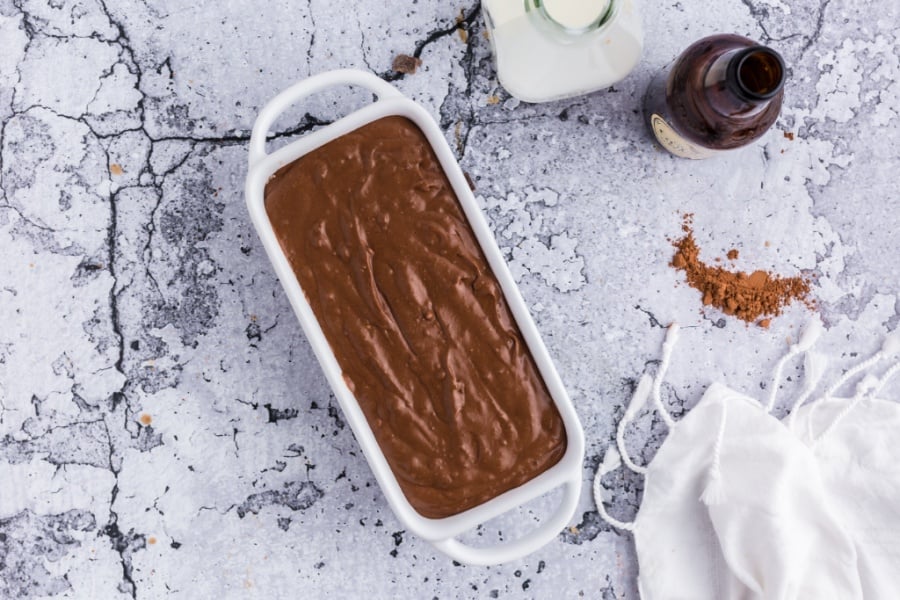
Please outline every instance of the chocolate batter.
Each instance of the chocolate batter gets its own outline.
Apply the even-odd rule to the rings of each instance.
[[[343,372],[344,379],[358,401],[391,468],[411,505],[423,516],[440,519],[474,507],[537,476],[561,460],[567,444],[563,423],[481,250],[431,146],[416,125],[402,117],[386,117],[340,137],[279,170],[266,185],[265,202],[273,227]]]

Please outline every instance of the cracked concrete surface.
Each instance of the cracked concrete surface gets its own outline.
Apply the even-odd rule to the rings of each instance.
[[[260,106],[295,80],[331,68],[354,66],[375,72],[418,101],[435,117],[476,189],[476,193],[583,420],[589,445],[584,477],[589,482],[639,375],[656,370],[663,325],[677,319],[685,328],[663,395],[677,416],[690,408],[713,379],[761,395],[773,365],[809,314],[795,306],[764,331],[701,308],[699,298],[668,265],[683,213],[694,213],[695,237],[709,260],[739,248],[738,268],[810,274],[827,332],[822,344],[837,371],[874,349],[900,321],[900,266],[894,246],[900,223],[892,184],[900,156],[900,57],[896,29],[900,8],[891,0],[872,0],[862,12],[825,0],[729,0],[712,13],[697,0],[643,7],[647,43],[642,63],[628,79],[603,92],[549,104],[520,104],[497,84],[479,3],[394,3],[390,8],[314,0],[269,2],[257,10],[237,2],[186,4],[166,0],[0,0],[0,318],[0,597],[152,598],[328,596],[488,598],[574,597],[637,598],[631,537],[600,522],[586,488],[576,517],[559,539],[525,560],[494,568],[459,567],[401,528],[390,512],[334,400],[249,223],[242,196],[249,131]],[[640,98],[652,74],[695,39],[720,30],[749,35],[781,50],[791,68],[783,114],[773,131],[758,145],[705,163],[676,160],[653,147],[640,119]],[[310,99],[280,119],[271,144],[285,143],[370,100],[361,92],[341,91]],[[642,481],[618,471],[605,479],[613,515],[629,519],[639,507]],[[667,433],[659,418],[646,413],[628,430],[628,447],[648,462]],[[500,541],[553,507],[543,500],[477,530],[472,539]],[[389,65],[400,52],[423,60],[415,75],[393,73]]]

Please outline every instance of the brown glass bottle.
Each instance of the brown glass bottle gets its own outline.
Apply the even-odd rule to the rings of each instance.
[[[671,65],[656,76],[648,88],[644,98],[644,113],[651,131],[657,141],[667,150],[676,155],[693,159],[706,158],[719,152],[746,145],[764,134],[776,120],[780,112],[786,73],[783,60],[777,52],[742,36],[727,34],[720,34],[704,38],[689,46]]]

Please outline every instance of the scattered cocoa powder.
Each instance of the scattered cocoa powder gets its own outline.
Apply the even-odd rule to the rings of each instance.
[[[418,57],[403,54],[399,54],[392,60],[392,70],[399,73],[408,74],[414,74],[419,66],[421,66],[422,62]]]
[[[729,260],[736,260],[739,256],[739,251],[736,249],[732,249],[728,251],[727,255],[726,255]]]
[[[463,174],[466,181],[472,192],[476,190],[476,186],[473,179],[472,178],[468,172],[464,171],[463,170]]]
[[[465,20],[466,16],[464,10],[460,8],[460,12],[456,19],[457,26],[457,32],[461,41],[464,43],[468,43],[468,32],[465,26]]]
[[[700,250],[693,235],[692,214],[684,216],[682,229],[686,235],[672,243],[676,249],[671,263],[672,267],[685,272],[688,284],[702,293],[703,304],[715,306],[727,314],[735,316],[747,322],[755,322],[762,317],[778,316],[785,306],[795,300],[803,302],[810,307],[814,306],[809,298],[810,288],[809,282],[803,276],[783,277],[759,270],[748,274],[742,271],[734,272],[718,266],[710,266],[699,259]],[[765,318],[757,323],[762,327],[768,327],[771,319]],[[733,252],[737,258],[737,250],[732,250],[727,257]]]
[[[784,138],[788,139],[789,141],[793,141],[795,137],[795,136],[793,132],[785,131],[783,134]]]

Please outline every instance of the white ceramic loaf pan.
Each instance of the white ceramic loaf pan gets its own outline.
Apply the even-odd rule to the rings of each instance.
[[[405,527],[457,561],[477,565],[489,565],[515,560],[536,550],[556,537],[573,515],[580,495],[584,449],[583,431],[576,413],[483,215],[440,129],[426,110],[374,75],[359,70],[334,70],[301,81],[279,94],[262,109],[253,128],[249,151],[249,168],[245,190],[247,204],[252,221],[303,329],[338,401],[391,508]],[[341,369],[275,235],[264,205],[265,186],[272,175],[280,168],[330,141],[380,118],[394,115],[408,118],[420,128],[435,151],[492,270],[561,416],[567,436],[567,450],[558,463],[531,480],[480,505],[450,517],[434,519],[423,517],[408,502],[387,462],[359,405],[341,375]],[[285,109],[304,98],[335,86],[357,86],[371,91],[378,100],[271,153],[266,154],[266,138],[276,119]],[[560,504],[539,526],[517,539],[489,547],[473,547],[456,540],[458,536],[484,522],[519,506],[558,487],[564,488]]]

